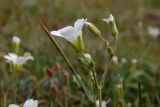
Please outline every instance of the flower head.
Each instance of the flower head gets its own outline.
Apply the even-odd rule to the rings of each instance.
[[[110,23],[114,23],[115,20],[112,14],[111,13],[107,19],[101,19],[104,21],[108,23],[109,24]]]
[[[72,44],[76,49],[80,51],[83,50],[84,46],[83,45],[82,32],[82,28],[86,22],[88,20],[83,18],[82,19],[78,19],[74,24],[74,26],[68,26],[63,28],[56,31],[51,31],[51,34],[55,36],[63,37],[64,38]]]
[[[24,107],[37,107],[38,105],[38,101],[37,100],[29,99],[30,100],[26,100],[23,106]],[[14,104],[10,104],[9,107],[19,107],[19,106]]]
[[[24,64],[29,60],[33,60],[34,59],[33,56],[29,55],[31,54],[26,54],[23,56],[18,56],[17,54],[13,53],[7,53],[9,54],[4,56],[4,57],[7,61],[8,62],[12,64],[14,69],[17,71],[20,71],[22,66],[24,65],[22,64]]]
[[[20,38],[16,37],[18,36],[13,36],[12,41],[12,47],[14,52],[16,53],[20,52],[19,51]]]
[[[13,36],[12,41],[13,43],[18,44],[20,43],[20,38],[16,36]]]
[[[132,63],[135,64],[139,63],[138,62],[138,60],[134,58],[133,60],[132,58]]]
[[[117,36],[118,34],[118,30],[116,24],[115,19],[111,13],[107,19],[101,19],[106,22],[107,22],[108,26],[109,24],[110,31],[112,35],[113,36]]]
[[[38,105],[38,101],[36,100],[31,99],[27,100],[24,104],[23,107],[37,107]]]
[[[106,101],[102,101],[102,103],[101,101],[102,107],[106,107],[107,103]],[[100,106],[99,101],[100,100],[96,100],[96,107],[99,107]]]
[[[148,31],[150,35],[154,38],[157,38],[160,34],[160,29],[157,27],[148,27]]]
[[[19,107],[19,106],[14,104],[10,104],[9,107]]]
[[[9,54],[4,56],[4,58],[8,61],[6,62],[11,62],[14,66],[16,64],[21,65],[25,64],[28,60],[33,60],[34,59],[30,54],[25,56],[18,56],[17,54],[11,53],[7,53]]]
[[[118,63],[118,57],[117,56],[113,56],[112,59],[112,60],[114,63]]]

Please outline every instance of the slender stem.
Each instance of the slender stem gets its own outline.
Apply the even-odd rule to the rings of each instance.
[[[94,81],[95,84],[97,89],[99,88],[99,84],[97,79],[96,76],[95,67],[95,63],[93,67],[92,66],[92,70],[91,70],[93,75]],[[90,63],[88,61],[82,52],[83,59],[84,58],[85,59],[88,64]]]
[[[107,74],[110,66],[112,57],[113,57],[115,48],[117,43],[117,37],[116,35],[113,47],[113,55],[111,56],[109,56],[109,58],[104,71],[100,84],[101,87],[103,87],[106,77]]]
[[[139,80],[138,83],[138,88],[139,100],[140,107],[144,107],[143,106],[142,93],[141,90],[141,84]]]
[[[102,107],[102,90],[103,89],[99,88],[99,107]]]
[[[73,67],[69,60],[60,47],[56,41],[50,33],[46,27],[40,19],[39,22],[41,26],[49,38],[55,46],[56,48],[63,58],[68,65],[70,69],[73,74],[73,76],[74,74],[77,80],[80,84],[87,95],[87,97],[91,100],[93,99],[91,98],[90,97],[88,91],[84,84],[79,78],[77,75],[75,68]]]

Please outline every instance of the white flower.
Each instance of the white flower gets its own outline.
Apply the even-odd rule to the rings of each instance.
[[[20,42],[20,38],[16,36],[13,36],[12,41],[14,44],[19,44]]]
[[[118,63],[118,57],[117,56],[113,56],[112,59],[112,60],[114,63]]]
[[[122,59],[121,57],[121,62],[124,63],[128,62],[127,61],[127,59],[123,57]]]
[[[37,107],[38,105],[38,101],[37,100],[29,99],[30,100],[26,100],[23,106],[24,107]],[[19,106],[14,104],[10,104],[9,107],[19,107]]]
[[[27,100],[24,104],[23,107],[37,107],[38,105],[38,101],[36,100],[31,99]]]
[[[21,65],[25,64],[28,60],[33,60],[34,58],[29,54],[25,56],[18,56],[17,54],[11,53],[7,53],[9,54],[4,56],[4,58],[8,61],[6,62],[10,62],[14,65]]]
[[[138,63],[138,60],[134,58],[133,60],[132,58],[132,63],[134,64]]]
[[[107,102],[106,101],[102,101],[101,103],[102,107],[107,107],[106,104],[107,106]],[[99,104],[99,100],[96,100],[96,107],[97,107],[101,106]]]
[[[82,45],[84,44],[80,42],[82,42],[82,28],[86,22],[88,20],[83,18],[82,19],[78,19],[74,24],[74,26],[68,26],[63,28],[56,31],[51,31],[51,33],[52,35],[62,37],[69,41],[75,48],[79,49],[81,47],[78,45]]]
[[[84,54],[85,58],[86,58],[90,60],[91,60],[91,55],[87,53]]]
[[[108,23],[109,24],[110,23],[114,23],[115,20],[112,14],[111,13],[107,19],[101,19],[104,21]]]
[[[111,13],[107,19],[101,19],[104,21],[109,25],[109,29],[111,30],[109,30],[111,33],[113,37],[114,35],[114,37],[118,35],[119,32],[118,31],[116,24],[115,19]]]
[[[20,107],[17,105],[13,104],[9,104],[9,107]]]
[[[154,38],[157,38],[160,34],[160,29],[157,27],[148,27],[148,31],[150,35]]]

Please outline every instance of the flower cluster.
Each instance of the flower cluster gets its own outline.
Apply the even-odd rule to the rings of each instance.
[[[12,40],[13,48],[13,52],[11,52],[6,55],[4,55],[4,57],[8,63],[9,63],[14,70],[18,72],[21,71],[22,68],[25,63],[29,60],[34,60],[33,56],[31,56],[31,54],[27,52],[22,56],[18,55],[19,51],[20,39],[18,37],[14,36],[13,36]]]

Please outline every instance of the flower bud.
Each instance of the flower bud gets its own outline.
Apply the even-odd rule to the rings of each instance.
[[[17,36],[13,36],[12,41],[13,52],[18,53],[19,52],[19,48],[20,40]]]
[[[87,22],[85,24],[88,29],[96,36],[101,36],[101,32],[93,23]]]
[[[80,61],[78,62],[85,66],[91,68],[89,67],[93,67],[93,62],[91,57],[90,54],[87,53],[82,56],[84,57],[78,57],[78,59],[76,60]]]
[[[109,57],[113,57],[113,50],[110,46],[107,50],[109,55],[111,56]]]
[[[118,35],[118,31],[115,20],[112,14],[110,14],[109,18],[105,19],[101,19],[104,21],[108,23],[110,31],[112,35],[113,37],[114,35],[114,37]]]

